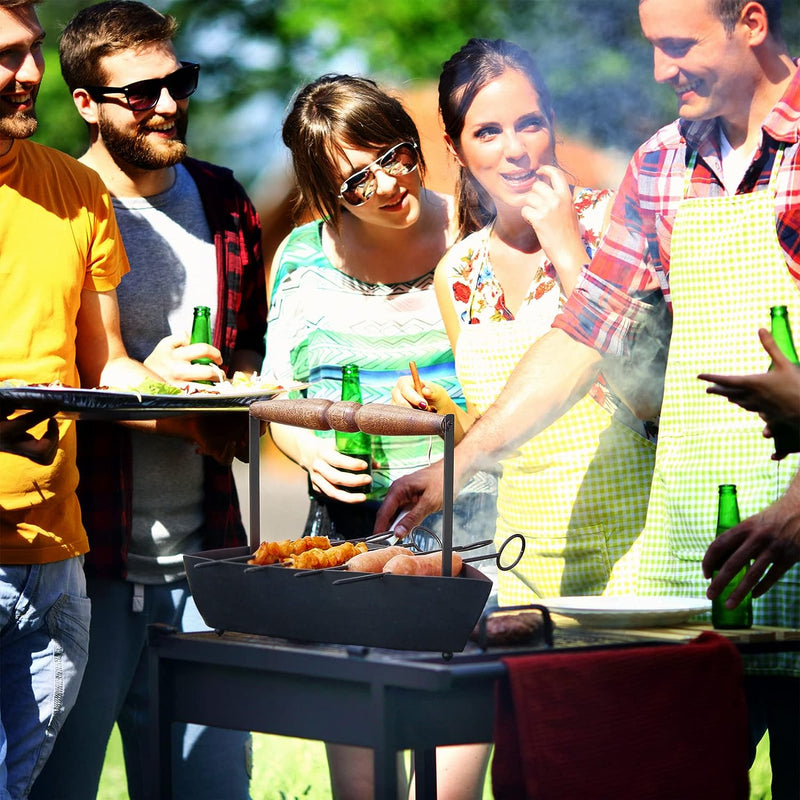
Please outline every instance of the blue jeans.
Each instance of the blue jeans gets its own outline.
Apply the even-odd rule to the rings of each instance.
[[[158,622],[168,624],[184,631],[208,630],[198,612],[185,580],[170,584],[144,586],[143,611],[132,611],[133,584],[120,580],[105,580],[89,578],[86,585],[92,601],[91,644],[85,677],[77,702],[46,766],[33,788],[30,800],[95,800],[102,771],[107,744],[114,725],[118,723],[123,745],[129,796],[132,800],[145,800],[146,773],[152,768],[149,758],[151,736],[149,715],[148,624]],[[251,738],[248,732],[217,729],[194,724],[174,724],[173,729],[173,795],[178,800],[248,800],[251,759]]]
[[[0,800],[18,800],[27,796],[33,782],[51,752],[55,739],[76,699],[87,658],[89,634],[90,602],[87,598],[82,556],[42,565],[0,566]]]

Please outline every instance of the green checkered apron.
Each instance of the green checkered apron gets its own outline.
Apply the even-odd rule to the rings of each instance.
[[[502,461],[503,472],[498,487],[498,516],[494,542],[498,548],[513,534],[523,534],[526,544],[525,556],[516,568],[544,596],[603,594],[633,594],[636,584],[636,541],[643,528],[654,461],[654,445],[612,415],[588,394],[543,432],[522,444],[512,456]],[[485,412],[502,390],[518,362],[541,334],[529,321],[517,320],[462,326],[456,348],[456,367],[465,395],[480,414]],[[501,571],[498,576],[498,595],[501,606],[536,602],[537,596],[510,572]]]
[[[800,294],[789,274],[775,230],[775,188],[783,153],[780,149],[767,189],[743,195],[708,198],[690,198],[690,180],[696,157],[691,157],[683,194],[673,228],[669,277],[674,315],[655,468],[646,525],[642,535],[638,593],[703,597],[707,586],[700,563],[715,532],[718,484],[735,483],[743,519],[762,510],[783,493],[798,468],[798,455],[777,463],[770,458],[775,446],[762,436],[763,423],[758,416],[705,391],[707,385],[696,378],[698,373],[746,374],[766,371],[769,360],[756,335],[759,327],[769,327],[769,307],[785,303],[793,319],[800,321]],[[755,624],[800,627],[800,569],[794,568],[764,596],[753,601]],[[800,674],[800,660],[796,655],[780,654],[748,660],[748,670],[769,674]]]

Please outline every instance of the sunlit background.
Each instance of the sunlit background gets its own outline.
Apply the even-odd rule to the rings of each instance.
[[[618,151],[625,158],[652,132],[675,115],[674,94],[652,80],[650,48],[639,32],[637,0],[382,0],[156,0],[151,5],[175,15],[181,25],[178,41],[179,57],[202,63],[200,86],[191,103],[190,145],[193,155],[229,165],[253,195],[269,194],[270,186],[285,169],[285,157],[279,133],[285,106],[299,85],[326,72],[339,71],[370,75],[388,88],[411,90],[426,84],[435,85],[441,64],[471,36],[509,38],[533,52],[554,95],[559,132],[598,147]],[[61,79],[56,50],[59,31],[77,10],[92,3],[70,0],[45,0],[38,12],[47,32],[47,70],[39,104],[39,141],[79,156],[85,145],[85,132]],[[800,43],[800,7],[794,2],[784,4],[784,32],[791,46]]]

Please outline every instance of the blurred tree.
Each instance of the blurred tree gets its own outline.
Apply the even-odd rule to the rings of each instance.
[[[389,86],[420,80],[436,80],[442,63],[471,36],[510,38],[535,54],[553,92],[560,130],[629,153],[659,126],[675,116],[673,91],[652,82],[652,51],[639,30],[638,3],[634,0],[494,0],[384,0],[367,5],[345,0],[150,0],[155,7],[174,14],[182,24],[177,46],[182,57],[198,60],[203,66],[200,89],[192,102],[191,146],[194,154],[234,165],[244,183],[253,183],[273,153],[279,151],[279,127],[284,108],[297,86],[327,71],[349,71],[372,76]],[[39,140],[71,153],[80,153],[85,145],[85,131],[61,82],[55,46],[59,30],[76,10],[89,4],[86,0],[47,0],[38,10],[49,36],[48,69],[41,93]],[[784,3],[784,33],[791,47],[800,46],[800,4]]]

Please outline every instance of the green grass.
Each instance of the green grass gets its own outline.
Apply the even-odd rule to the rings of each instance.
[[[254,764],[251,791],[252,800],[331,800],[331,795],[324,746],[321,742],[301,740],[263,734],[254,734]],[[120,739],[115,727],[108,749],[97,800],[128,800]],[[767,757],[768,737],[764,738],[758,750],[756,760],[750,772],[751,787],[750,800],[771,800],[770,782],[771,773]],[[483,800],[493,799],[488,776]]]

